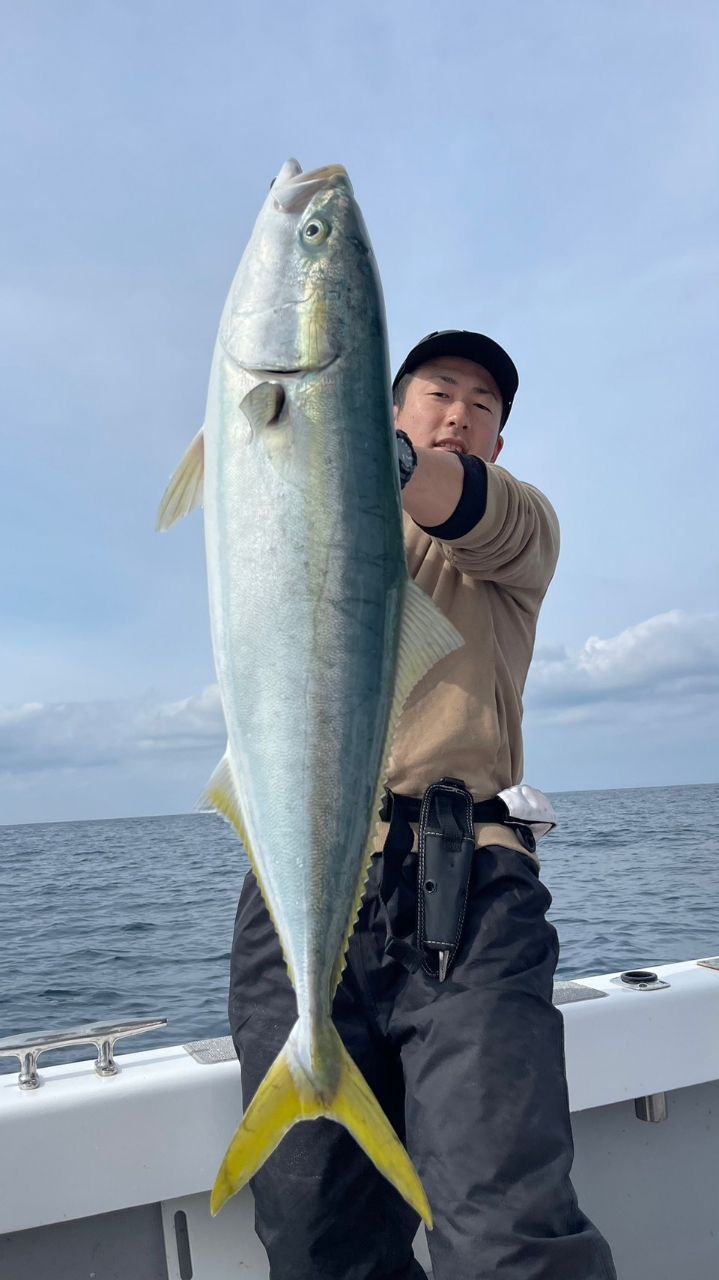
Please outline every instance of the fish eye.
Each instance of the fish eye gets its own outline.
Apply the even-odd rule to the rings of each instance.
[[[303,227],[301,233],[301,238],[306,245],[313,247],[320,244],[326,240],[330,233],[330,226],[324,219],[314,216]]]

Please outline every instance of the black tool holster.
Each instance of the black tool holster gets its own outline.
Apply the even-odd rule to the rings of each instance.
[[[418,900],[417,945],[423,955],[422,965],[429,974],[444,980],[459,947],[466,909],[468,888],[475,848],[472,797],[461,780],[443,777],[439,782],[431,784],[423,794],[419,822]]]

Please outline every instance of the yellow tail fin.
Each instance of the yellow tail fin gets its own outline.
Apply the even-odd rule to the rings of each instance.
[[[291,1127],[300,1120],[328,1117],[344,1125],[378,1168],[431,1228],[432,1214],[423,1187],[408,1155],[361,1073],[346,1050],[336,1030],[332,1027],[340,1062],[338,1087],[332,1101],[326,1102],[312,1090],[310,1080],[305,1076],[301,1092],[290,1070],[288,1046],[284,1047],[269,1070],[250,1104],[222,1162],[211,1196],[211,1214],[216,1215],[228,1199],[245,1185],[279,1144]]]

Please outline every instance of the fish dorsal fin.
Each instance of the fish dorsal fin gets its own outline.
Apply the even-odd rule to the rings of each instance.
[[[278,419],[286,397],[281,383],[266,381],[257,384],[245,395],[240,404],[241,409],[254,433],[258,432]]]
[[[400,715],[413,688],[436,663],[463,645],[465,640],[424,591],[410,578],[406,586],[394,692],[379,774],[379,782],[372,809],[368,841],[365,849],[364,866],[356,900],[350,918],[349,926],[333,977],[332,996],[345,968],[347,949],[361,906],[372,856],[375,851],[376,821],[390,768],[392,745]]]
[[[204,465],[204,437],[202,428],[194,438],[167,486],[159,508],[156,527],[158,531],[165,531],[195,508],[202,506],[203,500]]]
[[[393,730],[412,689],[438,661],[464,645],[464,639],[452,624],[430,598],[411,578],[407,584],[399,644],[397,677],[390,721]]]

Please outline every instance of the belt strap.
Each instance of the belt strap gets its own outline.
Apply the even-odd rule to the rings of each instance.
[[[384,795],[379,816],[382,821],[392,822],[396,814],[406,822],[419,823],[422,801],[422,797],[415,797],[393,792],[387,789]],[[508,806],[498,795],[488,800],[473,802],[473,822],[482,822],[503,823],[509,816]]]
[[[422,798],[405,795],[386,789],[379,815],[381,820],[389,823],[385,847],[394,846],[410,852],[413,842],[413,834],[409,824],[420,822]],[[506,802],[498,795],[487,800],[472,802],[473,823],[493,823],[507,826],[514,830],[520,840],[530,853],[534,853],[537,844],[530,825],[512,817]],[[450,778],[442,780],[448,783],[457,782],[464,788],[464,783]]]

